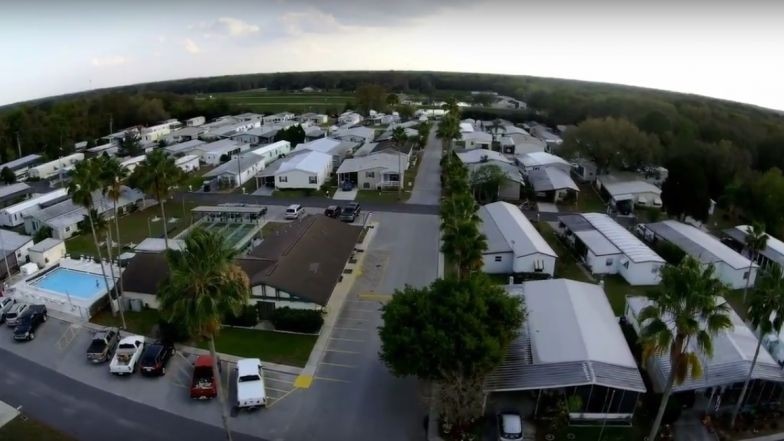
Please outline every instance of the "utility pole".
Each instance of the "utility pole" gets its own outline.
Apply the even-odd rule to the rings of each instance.
[[[16,137],[18,153],[19,156],[17,157],[21,158],[22,157],[22,153],[20,139],[20,135],[18,130],[16,133]]]
[[[109,134],[111,135],[113,132],[113,116],[114,115],[110,114],[109,125]]]

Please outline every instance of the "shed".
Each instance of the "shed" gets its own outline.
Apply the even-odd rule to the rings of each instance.
[[[29,248],[29,252],[30,260],[41,268],[56,264],[65,256],[66,252],[65,242],[63,240],[51,238],[47,238],[42,241],[35,244]]]

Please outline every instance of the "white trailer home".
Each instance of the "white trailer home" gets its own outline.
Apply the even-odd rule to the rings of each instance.
[[[559,217],[558,232],[575,250],[592,274],[619,274],[631,285],[658,285],[661,280],[661,269],[665,264],[665,260],[652,250],[638,238],[604,213],[584,213],[563,216]]]
[[[31,178],[44,180],[54,176],[61,172],[65,173],[73,169],[74,165],[83,160],[85,156],[84,153],[76,153],[30,168],[27,175]]]
[[[279,189],[320,189],[331,173],[333,162],[332,156],[328,154],[316,151],[305,150],[297,154],[285,158],[274,174],[275,178],[275,187]]]
[[[56,199],[65,197],[67,194],[67,189],[61,188],[50,192],[38,195],[14,205],[9,206],[0,210],[0,225],[11,227],[15,227],[23,224],[25,215],[32,211],[37,210],[39,205]]]

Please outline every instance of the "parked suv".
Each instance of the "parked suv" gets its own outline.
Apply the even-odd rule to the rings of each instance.
[[[6,312],[5,317],[6,324],[10,327],[15,327],[19,319],[28,308],[29,306],[28,304],[20,303],[16,303]]]
[[[16,303],[15,300],[9,297],[2,297],[0,300],[0,325],[5,321],[5,315],[13,306]]]
[[[347,180],[344,180],[341,184],[341,190],[345,191],[349,191],[353,190],[354,186],[354,185],[351,181]]]
[[[157,341],[154,343],[146,346],[140,361],[140,367],[142,375],[147,376],[160,376],[166,374],[166,365],[174,352],[174,348],[172,344],[168,342]]]
[[[340,206],[336,205],[329,205],[325,210],[324,215],[328,217],[334,218],[338,218],[342,212],[342,208]]]
[[[288,206],[285,213],[285,219],[296,219],[300,217],[304,210],[302,206],[298,204],[293,204],[289,206]]]
[[[32,305],[18,318],[14,333],[14,340],[31,340],[35,338],[35,332],[39,325],[47,320],[47,309],[45,305]]]
[[[342,214],[340,216],[340,220],[344,222],[354,222],[360,213],[360,207],[359,203],[355,202],[351,202],[342,210]]]

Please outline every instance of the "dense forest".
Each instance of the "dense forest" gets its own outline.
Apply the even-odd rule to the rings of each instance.
[[[566,137],[564,151],[596,157],[609,165],[632,168],[647,162],[662,164],[674,171],[670,184],[681,182],[696,191],[665,195],[665,201],[673,214],[687,214],[702,219],[706,217],[704,199],[708,197],[721,202],[731,213],[742,212],[750,218],[762,220],[779,233],[784,233],[784,180],[779,170],[784,169],[784,114],[751,106],[696,96],[619,85],[519,76],[429,72],[314,72],[259,74],[190,79],[137,85],[54,98],[0,108],[0,159],[4,161],[17,156],[16,141],[18,133],[22,154],[42,152],[51,157],[72,148],[74,142],[93,139],[108,133],[111,119],[114,130],[138,124],[148,124],[168,118],[185,118],[196,115],[211,117],[241,110],[220,99],[203,99],[213,93],[265,88],[270,90],[295,91],[305,87],[353,92],[363,85],[379,86],[388,92],[416,94],[432,100],[447,98],[468,99],[472,90],[492,91],[524,100],[530,105],[528,112],[495,111],[479,108],[469,109],[464,115],[491,119],[501,117],[516,121],[535,120],[548,125],[577,125]],[[687,176],[678,176],[685,169]]]

